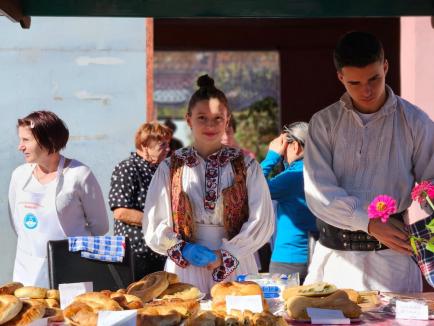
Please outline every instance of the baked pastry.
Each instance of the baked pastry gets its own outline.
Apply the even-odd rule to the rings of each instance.
[[[44,318],[45,311],[45,307],[41,304],[36,301],[26,300],[22,300],[22,308],[18,314],[14,318],[2,325],[5,326],[22,326],[27,325],[38,319]]]
[[[125,294],[115,292],[111,294],[110,298],[118,302],[121,307],[126,310],[134,309],[138,309],[143,307],[143,303],[139,297],[133,295]]]
[[[181,322],[182,318],[181,314],[175,311],[169,311],[167,314],[161,315],[142,314],[138,314],[137,319],[137,326],[178,326]]]
[[[47,307],[52,308],[59,308],[60,306],[59,301],[58,301],[54,299],[33,299],[36,300],[42,303]]]
[[[123,310],[119,303],[111,299],[104,294],[97,292],[88,292],[78,296],[74,298],[74,302],[79,302],[84,303],[91,307],[95,312],[102,310],[117,311]]]
[[[0,295],[0,324],[6,323],[7,322],[12,319],[19,313],[22,308],[23,304],[19,299],[12,295],[6,294],[2,294],[4,295]]]
[[[310,307],[314,308],[331,309],[341,310],[346,318],[358,318],[362,312],[360,307],[355,303],[349,299],[347,293],[341,290],[339,290],[328,296],[324,297],[317,297],[295,296],[289,298],[285,303],[288,316],[296,320],[309,320],[306,308]]]
[[[85,303],[81,302],[74,302],[66,307],[63,312],[65,319],[69,325],[78,326],[96,326],[97,324],[98,316],[96,312],[90,306]]]
[[[147,275],[139,281],[134,283],[130,284],[127,289],[127,294],[131,294],[136,296],[140,298],[144,303],[148,302],[159,296],[162,292],[168,288],[169,284],[168,276],[172,279],[173,277],[169,275],[165,272],[155,272]]]
[[[186,321],[185,326],[225,326],[225,319],[224,315],[218,313],[213,311],[200,311],[197,316],[191,318]]]
[[[350,300],[358,304],[362,302],[362,298],[358,292],[352,289],[339,289],[345,292],[348,296]]]
[[[269,308],[267,303],[263,296],[262,290],[258,284],[249,280],[244,282],[223,282],[215,284],[211,289],[212,305],[212,309],[215,311],[226,312],[226,296],[232,295],[233,296],[258,295],[260,295],[262,299],[263,309],[268,310]]]
[[[38,299],[42,299],[46,297],[47,289],[38,287],[29,286],[25,286],[19,288],[14,291],[14,295],[19,298],[27,298]]]
[[[306,285],[294,287],[289,287],[284,290],[282,294],[284,300],[286,300],[293,296],[326,296],[331,294],[337,291],[337,287],[331,284],[324,282],[319,282],[310,285]]]
[[[59,308],[46,308],[45,311],[43,318],[48,318],[48,321],[51,322],[63,322],[64,320],[63,310]]]
[[[200,303],[196,300],[189,300],[174,299],[170,300],[164,300],[151,302],[144,305],[145,306],[137,311],[141,314],[152,315],[156,314],[159,315],[163,315],[167,314],[172,311],[176,311],[182,315],[185,318],[196,315],[200,308]]]
[[[23,287],[23,284],[19,282],[9,282],[11,283],[7,283],[1,286],[0,287],[0,295],[4,294],[13,295],[16,289]]]
[[[187,300],[192,299],[196,299],[200,297],[201,293],[199,289],[190,284],[184,283],[173,283],[175,284],[170,284],[168,288],[161,293],[158,297],[160,299],[173,299],[175,298]]]
[[[48,291],[47,289],[46,298],[49,299],[54,299],[58,301],[60,301],[60,294],[59,290],[53,289],[49,289]]]

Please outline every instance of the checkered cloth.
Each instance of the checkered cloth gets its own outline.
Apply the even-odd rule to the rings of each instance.
[[[84,236],[80,237],[68,237],[69,247],[69,251],[74,252],[81,251],[81,257],[97,260],[111,262],[122,262],[125,255],[125,236]]]
[[[418,255],[414,256],[417,262],[420,269],[428,283],[434,288],[434,253],[426,249],[425,245],[418,242],[416,244]],[[411,235],[428,240],[432,237],[429,231],[426,227],[434,217],[434,213],[426,218],[409,226],[409,230]]]

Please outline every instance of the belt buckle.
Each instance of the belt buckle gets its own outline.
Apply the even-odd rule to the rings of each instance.
[[[377,241],[376,245],[374,250],[380,250],[382,247],[383,246],[381,242]]]

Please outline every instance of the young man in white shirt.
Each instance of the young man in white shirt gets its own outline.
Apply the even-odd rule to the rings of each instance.
[[[434,179],[434,134],[433,121],[420,109],[394,94],[391,88],[384,83],[389,68],[381,42],[371,34],[359,32],[350,32],[342,37],[334,50],[334,61],[338,77],[347,91],[339,101],[316,113],[311,120],[306,144],[304,177],[306,198],[309,208],[319,219],[320,240],[316,248],[305,284],[321,281],[330,282],[339,287],[360,290],[376,290],[400,292],[417,292],[422,290],[420,271],[411,256],[412,252],[407,233],[402,229],[403,219],[411,203],[410,192],[416,182]],[[379,219],[369,220],[367,210],[369,203],[379,194],[386,194],[396,199],[399,213],[392,217],[388,223],[382,223]]]

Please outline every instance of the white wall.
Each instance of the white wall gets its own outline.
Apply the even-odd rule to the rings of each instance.
[[[19,25],[11,22],[4,17],[0,17],[0,186],[0,217],[2,224],[0,231],[0,284],[11,280],[16,241],[9,222],[7,204],[7,194],[9,181],[12,170],[23,162],[22,155],[17,151],[16,120],[37,109],[45,108],[53,111],[63,119],[69,128],[71,137],[64,155],[80,160],[91,167],[102,187],[106,199],[107,197],[111,172],[115,164],[128,156],[130,151],[134,150],[133,138],[136,128],[145,120],[146,114],[145,88],[146,89],[145,19],[107,18],[33,18],[30,30],[22,30]]]
[[[401,96],[419,107],[423,110],[434,120],[434,39],[434,29],[431,24],[431,17],[403,17],[401,20],[401,52]],[[410,222],[426,216],[426,214],[416,202],[410,207]]]

